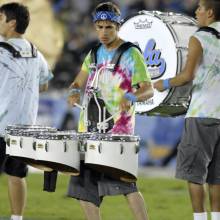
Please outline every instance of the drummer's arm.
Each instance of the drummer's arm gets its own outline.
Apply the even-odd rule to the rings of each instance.
[[[73,94],[68,96],[68,102],[70,106],[74,106],[77,102],[78,105],[80,101],[80,89],[81,91],[84,87],[88,77],[88,73],[85,73],[87,72],[81,70],[77,76],[76,77],[72,84],[71,84],[69,88],[70,90],[73,89],[79,89],[79,91],[74,93]]]
[[[160,80],[154,83],[154,88],[155,88],[159,91],[163,91],[172,87],[181,86],[193,80],[194,78],[195,71],[198,65],[201,61],[203,50],[201,45],[198,39],[194,37],[191,37],[189,41],[188,51],[187,60],[184,69],[176,76],[172,78],[163,80]]]
[[[70,88],[75,88],[82,89],[84,87],[88,77],[88,73],[82,70],[78,73],[78,74],[73,82],[71,83]]]
[[[153,91],[152,84],[149,82],[141,82],[138,84],[139,88],[134,92],[134,94],[137,98],[137,101],[144,101],[152,97],[153,97]]]
[[[126,93],[122,99],[120,103],[120,109],[123,111],[128,111],[130,109],[132,101],[133,102],[137,102],[146,100],[152,97],[153,97],[153,90],[152,86],[150,82],[141,82],[139,83],[138,84],[139,89],[135,89],[135,91]]]

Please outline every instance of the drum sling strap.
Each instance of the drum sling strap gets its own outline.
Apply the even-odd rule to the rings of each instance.
[[[113,70],[114,72],[119,63],[121,58],[122,54],[130,48],[133,47],[137,48],[139,50],[142,54],[142,52],[139,46],[133,43],[129,42],[125,42],[121,44],[117,49],[115,54],[112,59],[111,64],[114,65],[114,69]],[[99,48],[101,45],[101,43],[92,48],[91,53],[91,62],[92,66],[95,66],[96,68],[97,62],[97,52]]]
[[[215,29],[211,27],[206,26],[199,28],[197,31],[197,32],[202,31],[208,32],[212,34],[213,35],[215,35],[217,39],[220,39],[220,32],[219,32]]]
[[[0,42],[0,47],[1,47],[7,50],[12,54],[14,58],[33,58],[37,57],[37,50],[33,45],[33,44],[29,42],[31,46],[31,54],[26,54],[21,52],[17,50],[10,44],[6,42]]]
[[[91,132],[98,132],[97,125],[99,117],[99,113],[97,105],[93,96],[91,98],[88,104],[88,122],[89,120],[88,131]],[[136,48],[142,53],[140,48],[136,45],[130,42],[126,42],[122,44],[121,44],[116,51],[116,52],[112,59],[110,64],[115,67],[110,71],[113,71],[113,73],[116,69],[124,52],[128,50],[129,48],[134,47]],[[92,68],[96,68],[97,64],[97,52],[101,44],[98,44],[98,45],[91,49],[91,64]],[[105,103],[104,102],[101,98],[97,98],[99,104],[101,108],[101,113],[103,116],[103,107],[105,107]],[[112,118],[108,123],[108,128],[105,130],[106,132],[110,130],[114,126],[114,122]],[[106,119],[110,117],[111,117],[111,115],[106,109]]]

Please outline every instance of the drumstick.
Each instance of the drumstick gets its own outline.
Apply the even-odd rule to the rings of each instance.
[[[120,111],[117,112],[105,120],[101,121],[103,122],[98,123],[100,127],[104,125],[103,124],[109,121],[114,118],[114,117],[120,113],[122,112]]]
[[[77,104],[79,103],[74,103],[74,107],[75,106],[81,109],[82,110],[86,109],[85,108],[84,106]]]

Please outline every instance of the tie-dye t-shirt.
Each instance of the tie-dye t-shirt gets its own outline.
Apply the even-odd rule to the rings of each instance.
[[[135,116],[134,106],[127,112],[120,112],[119,105],[121,100],[125,93],[132,92],[134,86],[141,82],[151,82],[150,76],[145,63],[144,59],[142,55],[137,49],[133,47],[124,52],[120,60],[119,64],[116,68],[116,71],[112,71],[106,68],[111,61],[117,49],[109,51],[102,45],[97,52],[97,65],[99,73],[98,83],[98,87],[100,90],[99,97],[104,100],[107,109],[110,114],[114,116],[114,127],[108,132],[119,134],[134,134]],[[90,68],[91,61],[91,57],[90,52],[86,57],[82,66],[82,71],[86,72],[89,74],[86,87],[84,96],[83,105],[86,105],[88,102],[88,88],[93,81],[95,75],[95,71]],[[80,116],[79,125],[79,132],[85,132],[86,128],[84,120],[84,112],[81,112]]]
[[[200,31],[193,34],[200,42],[203,49],[203,55],[201,63],[197,69],[193,83],[192,99],[186,116],[187,117],[215,118],[220,119],[220,97],[219,99],[220,84],[220,39],[218,39],[213,35],[208,32]],[[215,22],[209,26],[215,28],[220,33],[220,22]]]

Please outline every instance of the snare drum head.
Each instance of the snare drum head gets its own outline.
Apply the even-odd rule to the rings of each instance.
[[[134,142],[138,142],[140,138],[139,136],[130,135],[124,134],[125,135],[121,134],[117,134],[105,133],[97,133],[92,135],[86,138],[89,140],[106,141],[115,141]]]
[[[178,71],[178,64],[179,60],[177,51],[176,42],[175,30],[171,26],[166,23],[173,19],[171,15],[163,13],[155,12],[144,11],[132,17],[131,17],[124,21],[119,31],[119,35],[122,39],[138,44],[142,51],[149,71],[153,82],[159,79],[162,79],[174,77]],[[136,112],[139,113],[146,112],[158,106],[167,96],[169,91],[159,92],[154,89],[154,97],[144,102],[136,103]],[[164,18],[169,17],[169,20]],[[182,30],[184,33],[184,28]]]

